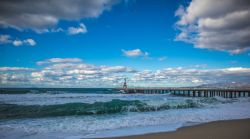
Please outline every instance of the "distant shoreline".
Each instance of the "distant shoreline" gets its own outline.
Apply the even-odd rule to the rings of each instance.
[[[233,120],[217,121],[191,126],[183,127],[176,130],[177,131],[169,132],[153,133],[141,135],[137,135],[121,137],[117,137],[105,138],[106,139],[249,139],[250,137],[250,131],[249,133],[250,125],[250,119],[240,119],[238,120]]]

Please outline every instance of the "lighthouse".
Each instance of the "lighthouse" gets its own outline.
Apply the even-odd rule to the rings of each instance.
[[[126,90],[127,88],[126,78],[124,78],[124,80],[123,89]]]

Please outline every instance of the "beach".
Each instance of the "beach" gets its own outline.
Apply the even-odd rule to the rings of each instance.
[[[170,132],[166,132],[149,134],[132,136],[120,137],[115,137],[113,138],[120,139],[249,139],[250,137],[250,131],[249,133],[250,125],[250,119],[242,119],[240,120],[234,120],[218,121],[192,126],[191,126],[180,128],[176,131]],[[113,139],[111,138],[105,138],[108,139]]]

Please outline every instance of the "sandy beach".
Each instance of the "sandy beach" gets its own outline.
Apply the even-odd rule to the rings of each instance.
[[[149,134],[132,136],[122,137],[115,137],[113,138],[120,139],[250,139],[250,119],[245,119],[241,120],[237,120],[221,121],[212,122],[193,126],[185,127],[181,128],[176,131],[172,132],[158,133]]]

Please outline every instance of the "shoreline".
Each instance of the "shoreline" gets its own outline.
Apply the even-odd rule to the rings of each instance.
[[[217,121],[214,121],[206,123],[202,123],[197,125],[186,126],[179,128],[175,131],[169,131],[156,133],[152,133],[139,135],[135,135],[118,137],[114,137],[102,138],[103,139],[202,139],[249,139],[250,137],[250,131],[249,133],[250,125],[250,118],[246,119],[228,120]]]

